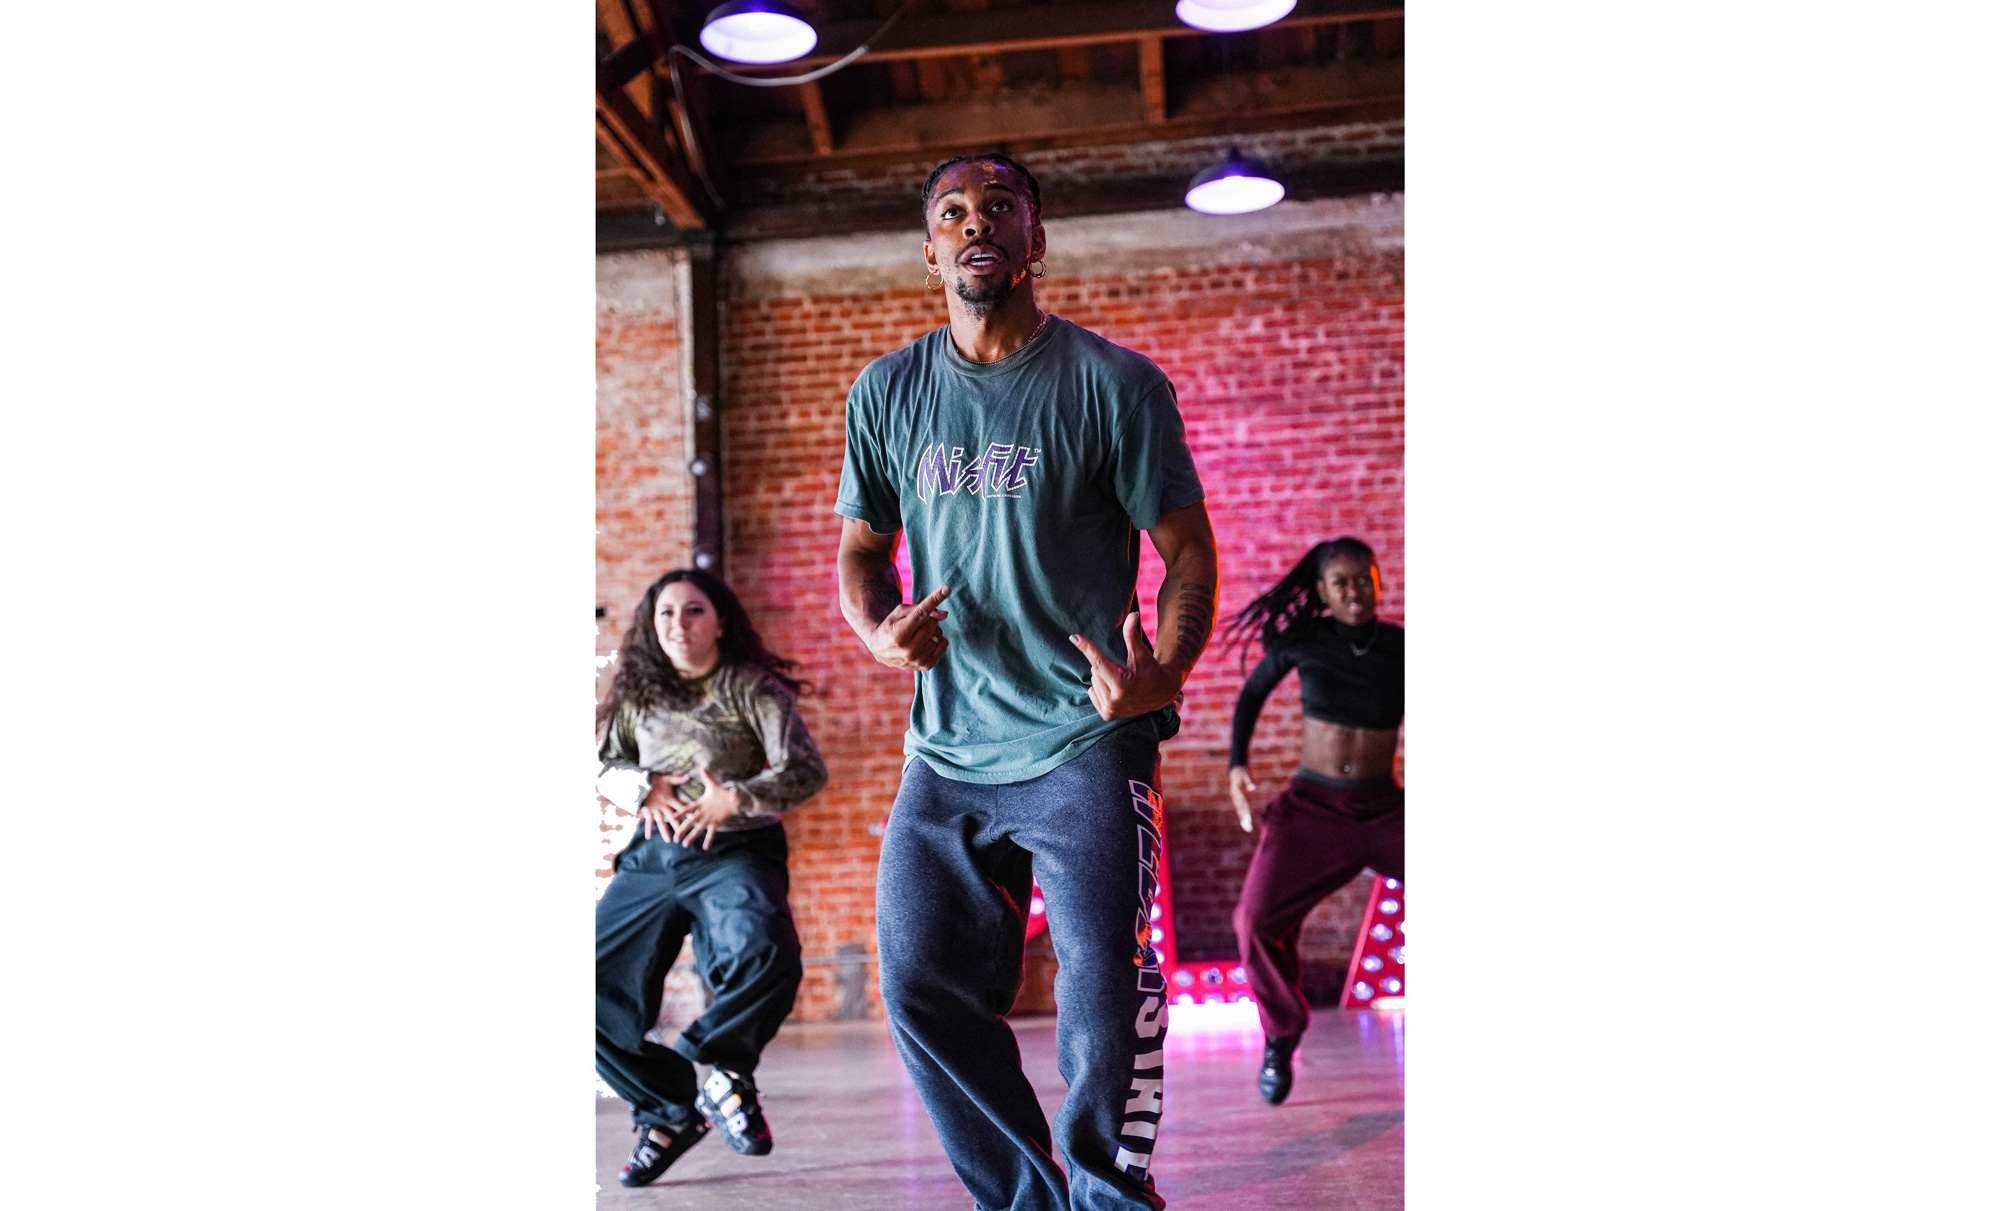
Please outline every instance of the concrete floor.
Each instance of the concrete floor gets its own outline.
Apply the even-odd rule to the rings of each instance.
[[[1260,1211],[1400,1211],[1403,1203],[1403,1011],[1379,1012],[1319,1010],[1299,1052],[1295,1088],[1283,1107],[1266,1107],[1254,1091],[1263,1038],[1254,1024],[1170,1022],[1165,1117],[1152,1169],[1159,1191],[1180,1211],[1256,1208]],[[652,1187],[628,1190],[615,1179],[634,1141],[624,1101],[598,1098],[598,1205],[602,1208],[811,1208],[838,1211],[970,1211],[972,1199],[955,1177],[896,1054],[882,1021],[787,1024],[766,1051],[757,1077],[776,1146],[768,1157],[740,1157],[712,1133]],[[1054,1017],[1015,1019],[1026,1069],[1052,1119],[1064,1089],[1054,1061]]]

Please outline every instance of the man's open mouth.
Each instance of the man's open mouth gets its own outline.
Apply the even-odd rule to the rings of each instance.
[[[961,263],[970,267],[986,267],[999,264],[1003,258],[1002,254],[997,249],[989,247],[981,247],[969,251],[961,257]]]

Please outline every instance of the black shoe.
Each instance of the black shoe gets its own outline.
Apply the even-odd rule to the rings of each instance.
[[[747,1076],[738,1076],[716,1067],[710,1074],[696,1100],[696,1107],[709,1123],[722,1133],[732,1149],[743,1155],[766,1155],[772,1150],[771,1133],[758,1101],[754,1080]]]
[[[1264,1101],[1274,1106],[1283,1102],[1291,1089],[1293,1078],[1291,1059],[1299,1039],[1281,1037],[1267,1040],[1263,1061],[1258,1080],[1259,1092]]]
[[[629,1187],[645,1186],[659,1178],[671,1164],[709,1132],[710,1126],[707,1121],[697,1118],[672,1128],[640,1128],[640,1140],[618,1177],[620,1184]],[[653,1130],[672,1136],[672,1142],[664,1145],[652,1137]]]

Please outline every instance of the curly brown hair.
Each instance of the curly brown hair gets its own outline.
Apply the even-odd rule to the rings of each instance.
[[[693,706],[700,696],[680,675],[660,645],[653,618],[659,594],[668,585],[682,581],[694,584],[714,605],[721,625],[719,641],[721,662],[761,669],[795,695],[810,694],[813,684],[793,675],[799,665],[768,650],[736,595],[720,578],[700,569],[680,568],[662,575],[643,593],[620,644],[618,663],[610,688],[597,707],[598,723],[606,723],[626,701],[642,712],[658,706],[674,708]]]

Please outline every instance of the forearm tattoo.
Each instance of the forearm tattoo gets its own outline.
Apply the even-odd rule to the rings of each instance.
[[[878,625],[903,602],[899,575],[894,562],[888,562],[879,570],[860,581],[859,594],[866,621],[871,625]]]
[[[1212,584],[1189,581],[1176,585],[1173,615],[1174,633],[1170,651],[1165,656],[1166,662],[1192,665],[1209,643],[1215,616],[1215,590]]]

